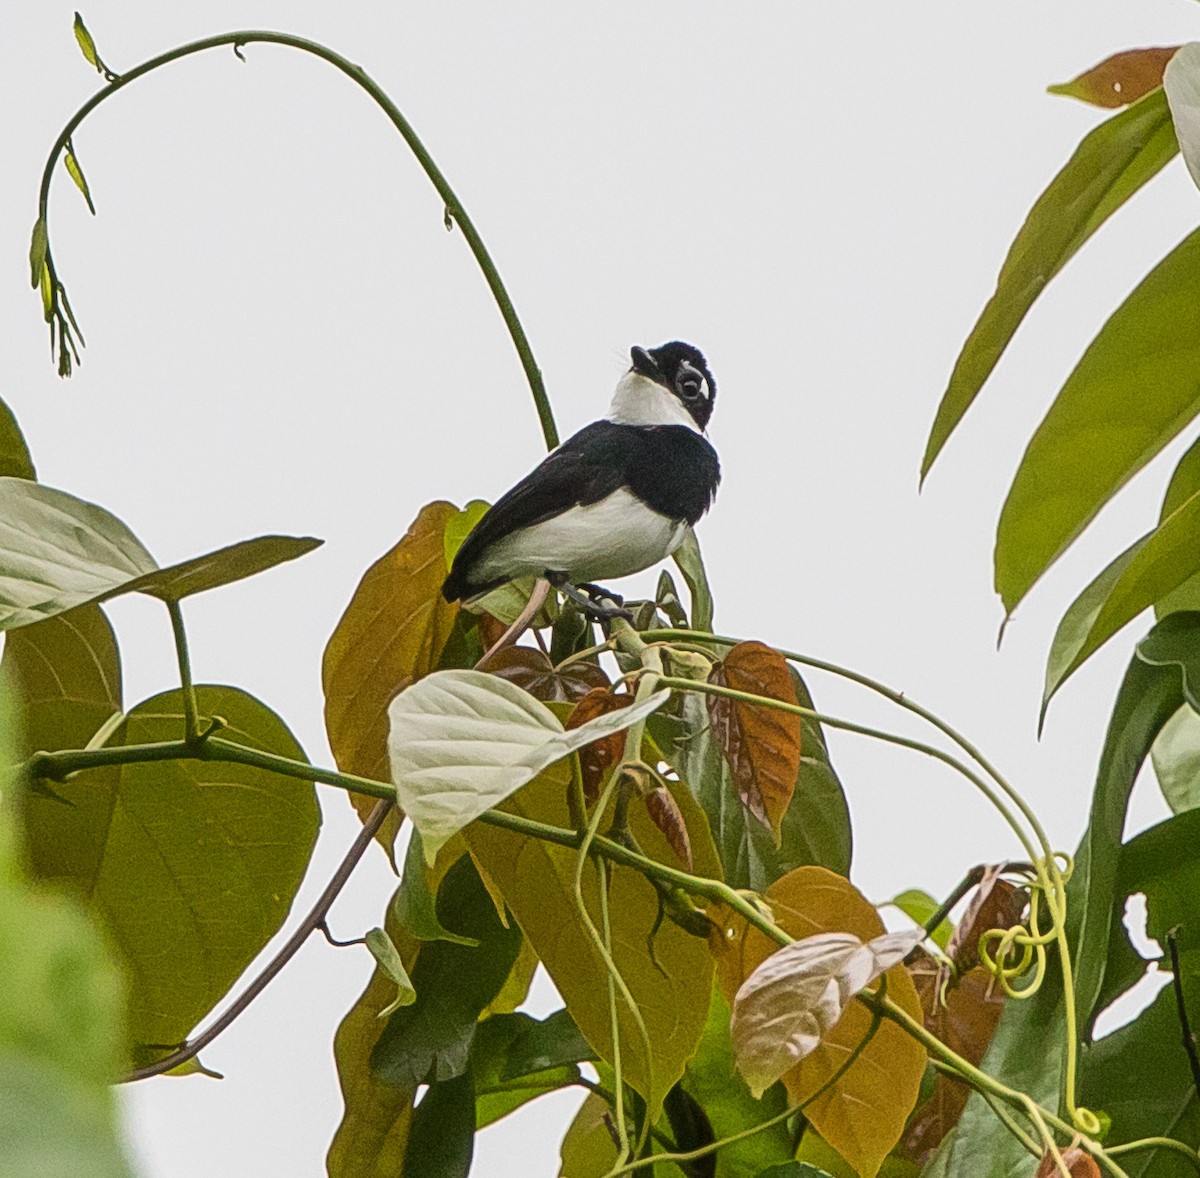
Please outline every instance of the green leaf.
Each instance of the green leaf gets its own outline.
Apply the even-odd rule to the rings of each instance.
[[[726,881],[736,887],[760,890],[798,866],[819,865],[844,875],[848,873],[851,859],[851,830],[844,792],[829,760],[821,725],[805,716],[801,728],[801,762],[795,790],[781,826],[779,847],[775,846],[770,831],[746,812],[732,780],[731,772],[710,725],[706,704],[699,695],[688,693],[674,709],[675,715],[656,717],[652,724],[656,741],[704,810],[721,858]],[[811,708],[813,701],[801,677],[793,670],[793,681],[800,705]]]
[[[13,477],[30,480],[36,479],[36,472],[26,442],[14,415],[8,405],[0,400],[0,477]]]
[[[1095,630],[1097,620],[1117,585],[1130,565],[1143,549],[1151,534],[1146,534],[1111,561],[1076,598],[1059,622],[1048,656],[1039,721],[1039,735],[1051,698],[1087,656],[1082,654]]]
[[[311,856],[320,820],[313,786],[248,766],[214,762],[182,761],[125,765],[116,770],[88,770],[53,788],[69,804],[34,796],[27,801],[31,863],[40,877],[62,883],[89,900],[118,945],[131,974],[130,1031],[142,1064],[164,1053],[147,1045],[178,1045],[223,996],[284,921]],[[302,760],[304,754],[280,719],[252,696],[230,687],[199,686],[196,697],[203,716],[221,715],[227,722],[222,736],[247,746]],[[181,692],[171,690],[134,707],[110,744],[141,744],[180,738],[184,725]]]
[[[476,1128],[483,1128],[544,1093],[576,1084],[582,1078],[577,1063],[594,1059],[595,1055],[564,1008],[540,1022],[525,1014],[505,1014],[489,1016],[479,1024],[471,1050],[471,1067],[476,1091]]]
[[[1138,773],[1159,732],[1184,700],[1182,676],[1172,657],[1188,658],[1192,646],[1200,653],[1200,614],[1178,613],[1159,622],[1145,639],[1128,667],[1113,710],[1101,755],[1088,826],[1076,857],[1069,895],[1069,925],[1075,962],[1075,997],[1081,1026],[1088,1027],[1097,1009],[1109,953],[1112,927],[1121,917],[1116,874],[1129,797]],[[1141,652],[1145,647],[1162,665],[1151,664]]]
[[[1200,950],[1200,926],[1194,918],[1200,898],[1200,811],[1192,810],[1152,826],[1131,840],[1121,850],[1117,892],[1121,898],[1138,893],[1145,894],[1147,908],[1146,933],[1165,948],[1167,933],[1176,929],[1180,950]]]
[[[667,1090],[679,1079],[703,1031],[714,966],[705,940],[688,934],[672,921],[663,922],[654,944],[661,971],[650,958],[646,942],[659,915],[658,895],[639,873],[617,868],[610,880],[613,957],[644,1018],[653,1056],[649,1061],[635,1022],[624,1002],[617,1003],[625,1079],[649,1101],[654,1116]],[[574,895],[576,852],[475,821],[463,833],[474,857],[499,891],[557,987],[581,1032],[602,1059],[612,1059],[612,1035],[603,961],[582,924]],[[568,770],[561,765],[552,767],[500,806],[503,810],[561,826],[572,826],[567,800]],[[685,817],[698,874],[719,878],[720,868],[701,816],[681,783],[673,783],[672,793]],[[630,827],[643,852],[661,863],[677,866],[676,855],[640,805],[629,809]],[[584,872],[582,896],[591,919],[599,928],[598,884],[594,869]]]
[[[399,951],[384,929],[376,927],[365,933],[365,943],[379,967],[397,987],[396,998],[376,1016],[380,1018],[388,1017],[399,1008],[412,1005],[416,1001],[417,995],[405,968]]]
[[[5,997],[0,1010],[0,1173],[16,1176],[85,1174],[92,1178],[129,1178],[130,1170],[120,1144],[116,1124],[116,1102],[111,1086],[125,1066],[122,982],[110,948],[76,905],[61,895],[30,883],[22,867],[18,817],[22,804],[7,780],[0,798],[0,974],[5,980]],[[5,707],[0,725],[0,764],[10,764],[17,754],[11,708]]]
[[[227,585],[295,559],[322,545],[323,541],[315,538],[268,535],[240,542],[201,556],[147,574],[125,584],[116,593],[140,592],[167,602],[178,602],[191,595]]]
[[[698,541],[692,528],[688,528],[683,541],[673,554],[673,558],[687,584],[691,598],[691,621],[693,629],[712,632],[714,605]]]
[[[938,911],[940,904],[932,895],[919,889],[908,889],[894,896],[890,902],[908,916],[916,923],[922,926]],[[944,950],[953,934],[954,927],[949,920],[943,919],[931,935],[935,943]]]
[[[65,149],[64,164],[73,181],[84,197],[90,212],[95,215],[96,211],[86,179],[72,148],[69,146]]]
[[[1169,481],[1160,512],[1159,520],[1160,524],[1200,490],[1200,439],[1192,444],[1179,461]],[[1161,618],[1169,613],[1200,608],[1200,576],[1195,576],[1155,603],[1156,617]]]
[[[1155,773],[1165,800],[1173,812],[1178,814],[1200,806],[1200,716],[1187,704],[1179,708],[1158,734],[1151,751]]]
[[[131,580],[157,569],[157,564],[129,529],[106,510],[57,490],[21,478],[5,477],[0,478],[0,631],[28,625],[111,593]]]
[[[1167,986],[1135,1020],[1092,1045],[1082,1059],[1080,1101],[1087,1107],[1104,1110],[1113,1120],[1105,1145],[1117,1145],[1148,1136],[1169,1136],[1195,1148],[1200,1144],[1200,1112],[1186,1054],[1179,1039],[1181,1034],[1172,987]],[[1195,1167],[1180,1155],[1163,1150],[1147,1150],[1120,1159],[1128,1178],[1183,1178],[1196,1173]],[[1191,1011],[1194,1019],[1200,1006]]]
[[[515,685],[482,672],[462,670],[435,672],[399,694],[389,707],[389,753],[398,802],[422,834],[426,857],[431,857],[454,834],[536,776],[541,770],[601,737],[623,731],[665,703],[670,694],[665,690],[620,710],[601,715],[567,731],[550,710]]]
[[[37,289],[42,279],[42,275],[46,267],[48,247],[48,237],[46,221],[40,217],[34,227],[32,232],[29,256],[31,271],[31,288]]]
[[[434,895],[430,884],[429,873],[420,832],[413,828],[405,857],[402,881],[394,896],[392,910],[398,925],[410,936],[423,941],[443,940],[468,947],[477,947],[478,941],[446,930],[437,918]]]
[[[469,501],[463,509],[454,511],[445,521],[443,536],[443,549],[445,560],[445,568],[442,579],[452,566],[455,555],[470,533],[489,508],[490,504],[483,500],[476,500]]]
[[[381,1034],[384,1026],[377,1014],[396,996],[396,985],[378,965],[365,990],[340,1024],[334,1039],[334,1051],[345,1110],[327,1155],[327,1170],[330,1178],[361,1178],[365,1175],[400,1174],[413,1113],[414,1089],[396,1088],[380,1079],[369,1066],[370,1055]],[[388,904],[385,930],[399,949],[406,973],[414,968],[421,944],[406,937],[394,922],[394,904]]]
[[[74,22],[73,26],[76,39],[85,58],[99,72],[104,73],[93,38],[84,23],[80,14],[77,10],[74,14]]]
[[[414,1089],[420,1084],[457,1078],[467,1070],[469,1053],[479,1016],[503,986],[521,947],[520,930],[502,925],[491,900],[469,857],[464,856],[448,871],[439,890],[436,910],[440,921],[454,925],[479,942],[477,949],[442,941],[424,944],[410,973],[418,1001],[393,1013],[370,1054],[371,1067],[381,1079],[397,1088]]]
[[[703,1035],[695,1054],[686,1066],[683,1087],[703,1108],[718,1139],[723,1139],[765,1122],[782,1113],[787,1103],[782,1086],[774,1086],[756,1101],[735,1067],[729,1036],[729,1007],[719,990],[714,990]],[[722,1148],[717,1155],[717,1178],[756,1178],[770,1167],[789,1162],[793,1154],[791,1135],[786,1124],[782,1122]]]
[[[830,1178],[827,1172],[808,1163],[793,1160],[788,1162],[773,1166],[758,1173],[757,1178]]]
[[[1038,295],[1084,243],[1121,205],[1170,161],[1178,149],[1164,92],[1157,90],[1091,131],[1033,206],[1008,253],[997,280],[997,288],[973,328],[960,353],[931,430],[921,467],[923,481],[941,450],[969,408]]]
[[[414,1113],[404,1163],[404,1173],[421,1178],[468,1178],[472,1162],[475,1128],[475,1096],[472,1074],[468,1071],[452,1079],[432,1084]]]
[[[995,557],[995,585],[1009,614],[1040,576],[1077,537],[1114,494],[1200,412],[1200,389],[1194,377],[1200,361],[1200,305],[1193,295],[1200,278],[1200,231],[1194,232],[1170,253],[1116,310],[1086,350],[1030,442],[1006,500],[998,527]]]
[[[1200,185],[1200,44],[1193,42],[1180,47],[1166,67],[1163,82],[1183,157],[1194,182]]]

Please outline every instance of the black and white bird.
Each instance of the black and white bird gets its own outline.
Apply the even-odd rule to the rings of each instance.
[[[458,551],[442,591],[448,601],[471,598],[516,578],[533,575],[567,591],[639,572],[669,557],[711,504],[721,477],[717,453],[703,434],[713,410],[717,386],[699,349],[675,340],[652,349],[631,348],[632,367],[619,379],[607,418],[589,424],[551,452],[540,465],[505,494],[481,518]]]

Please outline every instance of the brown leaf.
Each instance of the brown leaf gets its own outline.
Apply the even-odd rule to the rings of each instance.
[[[1006,930],[1020,921],[1029,899],[1027,890],[1000,878],[1000,867],[996,865],[987,868],[949,942],[946,951],[960,973],[965,973],[979,963],[978,944],[981,936],[992,929]]]
[[[924,1025],[946,1045],[976,1066],[980,1063],[993,1035],[1004,1005],[1004,993],[992,976],[979,965],[962,976],[947,992],[945,1005],[938,999],[944,972],[928,953],[920,949],[915,959],[910,959],[909,967],[922,1007]],[[900,1148],[903,1155],[922,1166],[930,1159],[947,1132],[958,1122],[969,1095],[969,1087],[939,1073],[930,1097],[915,1111],[909,1122]]]
[[[1078,1148],[1069,1148],[1061,1151],[1063,1159],[1073,1178],[1101,1178],[1101,1172],[1095,1160]],[[1043,1157],[1036,1172],[1035,1178],[1059,1178],[1061,1173],[1053,1156],[1047,1152]]]
[[[624,731],[586,745],[579,753],[585,799],[591,804],[598,799],[605,778],[623,754],[626,736]],[[618,710],[632,703],[632,696],[625,694],[614,694],[610,687],[597,687],[590,691],[578,702],[564,726],[569,731],[596,717]]]
[[[804,1107],[814,1128],[862,1178],[873,1178],[886,1156],[899,1139],[917,1098],[926,1060],[925,1050],[896,1024],[884,1019],[856,1059],[829,1089]],[[772,884],[764,895],[778,925],[796,939],[824,932],[849,932],[867,942],[885,931],[876,909],[844,878],[820,867],[799,867]],[[836,1074],[871,1029],[872,1015],[861,1003],[853,1002],[818,1048],[782,1078],[793,1106],[809,1100]],[[731,1004],[742,983],[779,946],[740,917],[730,917],[718,911],[711,914],[725,923],[727,951],[717,957],[717,976],[723,992]],[[915,1018],[921,1018],[921,1007],[914,985],[902,964],[886,972],[888,996]]]
[[[691,872],[693,865],[691,846],[685,822],[677,804],[665,786],[659,786],[646,793],[645,803],[651,819],[655,825],[663,834],[671,848]]]
[[[387,748],[387,706],[401,690],[433,670],[454,624],[459,605],[446,603],[440,593],[446,570],[444,535],[446,521],[459,513],[452,504],[438,500],[423,508],[405,536],[366,571],[325,649],[322,669],[326,731],[339,770],[378,780],[389,780]],[[390,856],[402,817],[398,812],[389,818],[377,837]],[[349,798],[362,818],[375,806],[375,798],[353,794]]]
[[[777,709],[716,696],[706,697],[713,730],[729,765],[743,804],[778,837],[780,825],[794,792],[801,758],[801,716]],[[798,702],[786,661],[775,650],[757,641],[737,644],[722,663],[713,668],[709,683],[767,697],[794,705]]]
[[[543,702],[577,702],[594,689],[607,689],[610,684],[608,677],[597,664],[584,661],[572,663],[560,671],[556,670],[547,655],[538,649],[524,646],[512,646],[498,652],[483,667],[487,672],[512,682]]]
[[[1049,92],[1073,97],[1090,104],[1105,108],[1115,108],[1130,104],[1162,85],[1164,69],[1179,47],[1171,46],[1126,50],[1112,55],[1070,81],[1048,87]]]

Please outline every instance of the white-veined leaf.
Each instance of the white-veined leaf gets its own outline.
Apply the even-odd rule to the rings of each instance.
[[[1193,42],[1184,45],[1176,52],[1164,71],[1163,84],[1181,152],[1193,181],[1200,187],[1200,43]]]
[[[421,833],[427,859],[431,862],[440,847],[454,834],[528,782],[548,766],[597,739],[628,728],[661,706],[671,694],[667,690],[566,732],[551,711],[520,688],[500,678],[471,670],[451,670],[432,673],[399,694],[389,707],[389,757],[399,805]]]
[[[823,933],[790,943],[763,961],[735,994],[731,1022],[731,1041],[739,1070],[756,1098],[815,1049],[839,1021],[848,1002],[889,968],[901,961],[926,935],[923,928],[881,935],[865,943],[850,933]]]

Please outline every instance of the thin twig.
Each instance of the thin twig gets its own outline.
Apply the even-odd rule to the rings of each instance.
[[[123,1080],[128,1081],[140,1080],[165,1073],[195,1057],[235,1021],[294,956],[313,932],[323,926],[329,910],[391,810],[393,803],[379,800],[368,816],[361,830],[313,907],[293,934],[252,982],[210,1026],[176,1050],[151,1064],[132,1070]]]
[[[1172,982],[1182,1036],[1183,1045],[1187,1055],[1195,1087],[1200,1094],[1200,1056],[1198,1056],[1196,1039],[1191,1029],[1185,1001],[1177,940],[1178,926],[1170,930],[1166,936],[1172,967]]]

